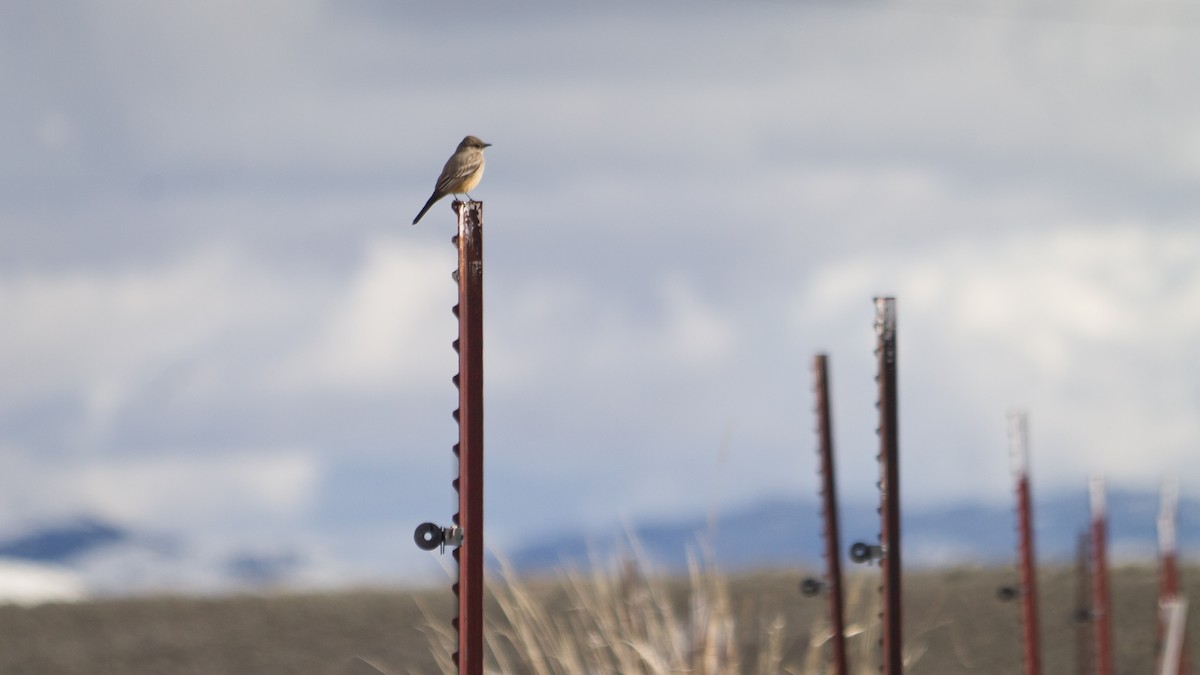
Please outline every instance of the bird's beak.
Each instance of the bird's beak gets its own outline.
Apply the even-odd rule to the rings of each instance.
[[[483,143],[482,142],[482,147],[487,148],[485,147],[490,147],[493,145],[490,143],[485,143],[487,142]]]

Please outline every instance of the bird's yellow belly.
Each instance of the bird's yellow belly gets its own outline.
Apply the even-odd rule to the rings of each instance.
[[[453,191],[453,193],[460,194],[469,192],[475,188],[480,183],[483,173],[482,166],[481,168],[463,179]]]

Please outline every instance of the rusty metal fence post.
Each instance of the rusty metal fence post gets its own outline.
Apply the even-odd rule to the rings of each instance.
[[[1092,616],[1091,601],[1090,549],[1090,536],[1087,530],[1079,533],[1077,540],[1077,551],[1075,568],[1076,580],[1076,604],[1073,616],[1075,628],[1076,675],[1093,675],[1094,649],[1090,624]]]
[[[459,632],[459,649],[456,655],[460,675],[483,675],[483,667],[484,532],[483,515],[483,271],[483,203],[472,201],[458,203],[455,208],[458,218],[458,233],[455,239],[458,250],[458,269],[456,275],[459,288],[459,300],[455,310],[459,320],[459,337],[455,344],[459,354],[459,373],[456,380],[459,391],[459,407],[455,415],[459,425],[459,443],[454,447],[459,461],[459,478],[454,482],[459,495],[459,510],[453,519],[463,532],[462,545],[453,551],[459,566],[459,582],[454,586],[459,598],[458,628]]]
[[[876,311],[875,327],[877,340],[876,350],[877,364],[880,454],[881,528],[880,538],[882,577],[882,672],[886,675],[898,675],[903,670],[900,503],[898,431],[896,316],[895,298],[878,296],[874,300]]]
[[[1020,595],[1022,602],[1022,629],[1025,675],[1040,675],[1039,624],[1037,610],[1036,570],[1029,477],[1029,459],[1027,417],[1023,412],[1014,412],[1009,415],[1009,440],[1016,486],[1018,533],[1018,548],[1020,572]]]
[[[844,628],[844,607],[836,478],[833,451],[832,420],[826,354],[817,354],[813,361],[814,386],[819,444],[822,508],[825,545],[826,573],[825,583],[828,596],[831,631],[833,671],[834,675],[848,675]]]
[[[1097,476],[1093,476],[1090,482],[1091,539],[1090,543],[1092,556],[1091,576],[1092,584],[1092,615],[1094,639],[1096,675],[1113,675],[1111,644],[1111,624],[1112,620],[1107,563],[1107,521],[1104,478]]]
[[[1157,522],[1159,545],[1159,617],[1157,635],[1158,648],[1156,652],[1158,661],[1155,672],[1173,675],[1183,675],[1188,672],[1188,658],[1185,635],[1179,634],[1179,645],[1169,645],[1173,648],[1168,650],[1169,619],[1173,604],[1177,604],[1181,598],[1176,539],[1176,523],[1179,485],[1177,481],[1166,481],[1161,488],[1160,510]]]
[[[458,564],[458,581],[451,587],[458,600],[458,613],[452,622],[458,634],[457,650],[452,655],[459,675],[484,675],[483,634],[484,615],[483,430],[483,245],[482,224],[483,202],[456,202],[453,207],[458,219],[458,234],[451,239],[458,249],[458,266],[453,276],[458,286],[458,301],[452,310],[459,323],[459,336],[452,344],[459,357],[459,372],[452,379],[459,392],[459,405],[452,414],[459,427],[459,440],[452,449],[458,461],[458,477],[452,482],[458,496],[458,511],[452,516],[453,526],[441,527],[433,523],[424,523],[415,530],[416,545],[425,550],[454,546],[453,556]]]

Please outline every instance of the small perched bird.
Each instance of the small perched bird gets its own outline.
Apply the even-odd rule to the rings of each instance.
[[[482,141],[476,137],[468,135],[460,143],[455,152],[446,163],[437,181],[432,195],[413,221],[414,226],[436,202],[448,194],[466,194],[470,200],[469,191],[478,185],[482,177],[485,163],[483,149],[492,145]]]

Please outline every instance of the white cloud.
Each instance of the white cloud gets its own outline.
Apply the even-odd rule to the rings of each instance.
[[[731,356],[739,337],[734,314],[705,297],[692,281],[681,276],[668,274],[657,280],[647,308],[619,302],[603,289],[588,289],[568,280],[542,278],[523,288],[503,288],[506,317],[493,320],[494,331],[489,337],[489,364],[495,363],[501,386],[519,383],[535,387],[540,380],[559,378],[569,366],[581,378],[598,382],[621,371],[640,371],[644,377],[661,377],[673,373],[710,372]]]
[[[178,458],[144,459],[124,464],[105,463],[86,467],[69,481],[88,502],[102,504],[105,512],[111,513],[125,521],[141,521],[151,514],[157,518],[174,515],[187,520],[235,520],[247,513],[265,514],[269,517],[291,519],[303,515],[319,479],[321,466],[317,459],[307,452],[247,449],[238,455],[213,458],[195,455]]]
[[[299,336],[297,347],[276,364],[271,378],[283,388],[331,386],[354,389],[376,389],[382,387],[418,388],[442,381],[448,367],[453,367],[451,358],[441,363],[431,362],[427,355],[449,351],[455,323],[450,309],[456,301],[451,274],[456,263],[450,246],[430,247],[406,243],[394,236],[366,243],[366,258],[325,309],[311,335]]]
[[[649,311],[635,311],[635,307],[611,304],[589,319],[594,325],[565,340],[564,344],[575,344],[574,351],[581,356],[581,365],[596,376],[614,369],[637,368],[647,375],[654,373],[711,371],[734,345],[736,333],[731,316],[702,296],[690,282],[677,276],[668,276],[658,281]],[[584,300],[574,311],[606,304],[601,298],[593,296]]]
[[[908,380],[921,399],[905,401],[906,416],[925,434],[957,435],[963,429],[997,427],[1007,406],[1027,405],[1036,424],[1034,467],[1051,471],[1055,485],[1085,471],[1107,471],[1127,481],[1152,483],[1164,475],[1187,470],[1182,461],[1200,434],[1200,423],[1192,413],[1199,402],[1191,384],[1200,374],[1193,357],[1200,332],[1200,235],[1190,232],[1159,233],[1144,227],[1126,225],[1016,234],[990,241],[954,240],[907,258],[893,258],[880,254],[846,260],[822,268],[796,307],[797,322],[844,320],[839,314],[862,307],[862,300],[883,287],[897,294],[901,334],[902,382]],[[977,448],[930,460],[953,463],[979,456]],[[939,438],[922,436],[913,443],[926,449],[938,445]]]
[[[338,391],[375,392],[381,388],[414,390],[443,381],[452,363],[454,285],[449,276],[454,263],[453,248],[445,244],[438,252],[391,237],[364,244],[364,259],[345,274],[302,276],[293,270],[269,266],[225,249],[210,249],[176,261],[108,269],[87,268],[0,277],[0,316],[10,328],[0,334],[0,414],[18,415],[23,408],[38,402],[65,398],[83,403],[85,428],[74,438],[85,447],[102,445],[115,418],[132,415],[147,395],[177,410],[201,411],[224,402],[256,400],[261,407],[280,394],[299,400],[331,387]],[[444,362],[428,358],[437,352],[446,354]],[[169,401],[162,398],[163,386],[169,387]]]
[[[234,453],[219,455],[203,452],[175,452],[134,459],[87,460],[64,465],[18,454],[10,447],[4,465],[8,476],[21,476],[23,480],[9,482],[5,487],[6,525],[11,532],[30,519],[39,521],[90,514],[152,531],[175,533],[182,523],[200,530],[218,528],[230,535],[244,527],[262,527],[264,523],[294,524],[306,516],[321,477],[322,464],[311,451],[245,447]]]
[[[401,425],[406,463],[446,436],[449,416],[429,414],[453,396],[452,250],[434,230],[403,225],[427,195],[437,168],[463,132],[494,141],[482,194],[490,213],[487,345],[490,439],[506,450],[490,455],[497,472],[582,497],[553,517],[623,510],[612,503],[703,500],[674,469],[717,445],[727,425],[738,429],[720,481],[731,499],[805,486],[799,472],[774,471],[810,441],[802,404],[807,345],[822,342],[838,370],[838,395],[864,404],[842,410],[847,448],[870,448],[869,296],[888,291],[900,297],[905,435],[927,494],[961,496],[1006,489],[1003,414],[1013,404],[1031,408],[1035,471],[1066,481],[1086,469],[1145,476],[1183,465],[1199,434],[1192,348],[1200,334],[1194,189],[1197,155],[1194,11],[1179,4],[907,2],[882,6],[699,3],[686,15],[653,5],[567,11],[482,9],[494,28],[451,51],[441,71],[471,64],[470,85],[427,68],[454,11],[421,4],[256,3],[157,4],[112,1],[18,14],[0,68],[13,93],[0,130],[5,191],[0,221],[0,442],[57,458],[68,477],[109,463],[133,475],[134,455],[152,458],[142,481],[179,482],[162,454],[275,456],[297,446],[329,459],[390,448]],[[54,488],[87,496],[121,477],[101,473]],[[514,493],[511,512],[546,518],[542,501]],[[122,513],[150,507],[160,496],[132,494]],[[844,465],[870,474],[868,453]],[[47,470],[15,468],[6,475],[43,477]],[[993,455],[1001,474],[977,476]],[[333,504],[345,485],[322,486]]]
[[[666,281],[661,291],[663,305],[666,315],[657,350],[664,360],[676,362],[681,367],[701,369],[707,368],[728,355],[735,342],[736,333],[733,318],[705,298],[682,279],[673,278]]]
[[[0,604],[10,604],[33,605],[51,602],[70,602],[84,599],[85,595],[84,584],[77,574],[67,570],[48,566],[10,560],[0,559]]]
[[[70,396],[84,400],[91,424],[101,430],[143,386],[177,363],[204,363],[219,350],[261,342],[266,334],[281,334],[304,313],[304,284],[291,284],[228,252],[213,249],[176,262],[137,268],[72,270],[0,277],[0,313],[8,328],[0,334],[0,411],[43,397]],[[223,360],[206,362],[218,369],[237,370],[234,364]],[[191,384],[204,388],[204,368],[199,368]]]

